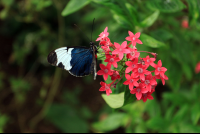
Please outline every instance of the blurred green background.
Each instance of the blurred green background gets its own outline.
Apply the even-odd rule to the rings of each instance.
[[[195,66],[200,60],[200,0],[69,0],[0,0],[0,105],[0,132],[90,132],[152,132],[200,132],[200,73],[195,74]],[[135,99],[132,103],[117,109],[111,108],[104,100],[99,92],[100,84],[103,80],[102,76],[97,76],[97,80],[93,80],[93,75],[81,78],[73,77],[68,72],[52,66],[46,60],[50,51],[62,46],[89,46],[89,41],[83,34],[87,35],[90,39],[92,28],[92,22],[95,17],[95,21],[92,40],[95,41],[99,34],[108,26],[109,37],[112,42],[122,43],[128,35],[128,29],[134,33],[141,32],[141,40],[144,45],[137,45],[138,51],[144,51],[155,52],[158,54],[156,64],[161,59],[164,67],[168,69],[166,74],[169,78],[164,87],[160,80],[153,95],[155,100],[148,100],[144,103]],[[82,29],[83,33],[73,25],[76,24]],[[140,55],[144,58],[144,53]]]

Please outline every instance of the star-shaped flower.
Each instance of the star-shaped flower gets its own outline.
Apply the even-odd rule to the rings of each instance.
[[[146,56],[146,58],[142,58],[145,63],[145,65],[150,66],[148,65],[155,66],[155,62],[154,64],[155,58],[151,58],[148,56],[150,55]]]
[[[136,59],[135,57],[134,61],[128,61],[124,63],[129,67],[126,68],[125,73],[128,73],[137,67],[138,61],[137,57]]]
[[[136,94],[136,97],[139,101],[141,99],[142,95],[143,94],[148,92],[148,91],[144,86],[144,84],[140,83],[139,86],[130,91],[131,94]]]
[[[99,90],[100,91],[106,91],[107,96],[111,95],[109,94],[113,92],[112,91],[110,88],[111,84],[107,84],[103,82],[100,82],[101,87],[102,86]]]
[[[141,80],[145,81],[143,80],[145,80],[145,75],[147,75],[151,74],[151,72],[145,69],[149,68],[148,67],[144,65],[140,64],[139,63],[135,69],[133,69],[133,70],[135,77],[138,77],[139,76]]]
[[[161,60],[159,60],[157,66],[156,64],[152,66],[155,68],[155,75],[159,75],[159,74],[163,77],[161,78],[165,78],[164,73],[168,70],[164,67],[162,67],[162,63]]]
[[[150,93],[151,91],[152,84],[153,85],[157,85],[157,83],[155,79],[153,79],[152,74],[145,76],[145,81],[142,81],[144,84],[146,88]]]
[[[106,57],[107,58],[103,61],[108,62],[108,64],[110,64],[114,66],[116,69],[118,67],[117,62],[121,60],[117,57],[115,56],[117,55],[112,55],[112,56],[107,54]]]
[[[136,46],[136,43],[140,44],[144,44],[140,41],[142,40],[137,39],[140,37],[140,32],[136,33],[135,35],[130,31],[128,31],[129,36],[125,38],[126,40],[131,41],[133,46]]]
[[[128,59],[133,60],[134,58],[138,58],[140,55],[140,53],[136,51],[138,50],[135,48],[129,48],[130,52],[131,50],[130,54],[127,54],[127,58],[130,58]]]
[[[103,75],[104,80],[107,80],[108,76],[108,75],[112,75],[113,71],[112,73],[113,70],[111,70],[111,64],[108,64],[106,67],[104,64],[100,64],[101,71],[100,69],[97,73],[97,75]]]
[[[128,79],[122,84],[127,85],[129,85],[129,89],[132,90],[135,85],[136,87],[139,86],[138,82],[136,82],[140,79],[139,78],[135,78],[134,75],[134,73],[132,73],[131,76],[129,74],[125,74],[126,79]]]
[[[97,38],[96,41],[102,40],[110,34],[107,32],[108,28],[107,26],[104,30],[104,32],[103,32],[98,36],[101,36]]]
[[[125,48],[127,47],[127,41],[124,41],[121,45],[120,47],[120,44],[116,43],[114,43],[115,48],[117,48],[111,53],[114,54],[118,54],[119,56],[120,61],[122,59],[123,59],[124,54],[126,54],[130,53],[130,50]]]

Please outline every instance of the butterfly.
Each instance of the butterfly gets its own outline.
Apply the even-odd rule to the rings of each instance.
[[[62,47],[54,50],[50,52],[47,58],[47,60],[51,65],[56,66],[62,69],[69,71],[69,73],[77,77],[82,77],[90,74],[94,74],[94,80],[96,79],[96,75],[97,75],[96,71],[97,61],[97,46],[95,46],[93,42],[90,42],[90,48],[85,47],[81,46],[67,47]]]

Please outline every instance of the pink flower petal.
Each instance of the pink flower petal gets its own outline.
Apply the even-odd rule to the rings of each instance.
[[[98,90],[101,91],[105,91],[105,87],[102,87]]]
[[[120,44],[119,44],[115,42],[114,41],[114,45],[116,48],[120,48],[121,47]]]
[[[103,70],[99,70],[97,73],[97,75],[103,75],[104,73],[104,71]]]
[[[140,41],[142,40],[136,39],[136,42],[139,44],[144,44]]]
[[[129,85],[129,80],[128,80],[123,83],[125,85]]]
[[[108,74],[104,74],[103,76],[104,80],[107,80],[108,76]]]
[[[140,93],[136,92],[136,97],[139,101],[141,99],[142,95],[142,93]]]
[[[108,28],[107,26],[104,30],[104,33],[107,33]]]
[[[116,69],[118,66],[119,65],[115,62],[113,62],[113,65]]]
[[[104,64],[100,64],[100,67],[102,70],[106,68]]]
[[[132,52],[128,49],[124,49],[123,52],[127,54]]]
[[[110,94],[109,90],[106,90],[106,91],[107,96],[111,95]]]
[[[126,48],[127,44],[127,41],[125,41],[121,44],[121,48]],[[130,51],[130,50],[129,49],[129,51]]]
[[[134,36],[134,34],[130,31],[128,31],[128,33],[130,36]]]
[[[132,66],[133,63],[130,61],[128,61],[124,63],[128,66]]]
[[[120,60],[123,59],[124,54],[120,52],[119,54],[119,58]]]
[[[113,51],[112,54],[119,54],[119,51],[117,49]]]
[[[133,40],[129,37],[124,38],[129,41],[131,41]]]
[[[141,76],[140,74],[140,79],[144,81],[145,81],[145,77],[143,73]]]
[[[131,67],[127,67],[125,71],[125,73],[128,73],[133,70],[132,69]]]
[[[161,67],[162,65],[162,63],[160,59],[158,62],[158,66]]]
[[[129,89],[132,90],[133,90],[133,84],[131,82],[129,85]]]
[[[135,46],[136,46],[136,42],[134,41],[132,41],[132,45]]]
[[[129,80],[131,77],[129,74],[125,74],[126,79]]]
[[[154,99],[152,95],[148,95],[147,98],[151,100],[153,100]]]
[[[140,32],[139,32],[135,34],[135,37],[138,38],[140,37]]]

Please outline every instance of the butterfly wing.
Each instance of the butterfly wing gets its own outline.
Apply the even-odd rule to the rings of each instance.
[[[73,75],[79,77],[85,76],[97,72],[94,72],[94,71],[93,52],[88,48],[84,47],[61,47],[63,48],[59,48],[53,51],[49,54],[47,59],[49,63],[55,66],[57,66],[63,69],[67,70]]]

